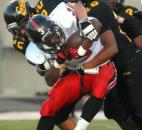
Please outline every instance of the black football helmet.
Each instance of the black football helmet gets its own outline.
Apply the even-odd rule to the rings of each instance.
[[[126,1],[123,0],[104,0],[110,3],[120,3],[122,4]]]
[[[61,50],[65,43],[65,36],[63,30],[56,24],[47,16],[45,16],[41,14],[37,14],[35,15],[29,19],[28,24],[27,22],[26,29],[27,35],[29,39],[30,40],[34,42],[37,46],[38,47],[45,52],[50,54],[54,54]]]
[[[6,23],[7,27],[9,31],[10,32],[14,35],[19,32],[20,28],[24,27],[26,23],[27,22],[29,17],[31,14],[31,9],[34,9],[31,6],[31,5],[28,0],[22,1],[20,3],[20,0],[13,0],[5,7],[4,12],[4,19]]]
[[[117,12],[117,11],[122,9],[123,7],[123,5],[125,1],[123,0],[105,0],[111,7],[113,10]]]
[[[117,2],[122,4],[126,1],[124,0],[118,0],[119,1]]]

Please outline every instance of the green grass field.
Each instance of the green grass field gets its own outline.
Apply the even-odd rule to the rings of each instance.
[[[36,128],[37,120],[28,120],[12,121],[7,120],[5,121],[0,121],[0,130],[36,130]],[[97,120],[98,121],[93,121],[89,127],[88,130],[121,130],[120,128],[114,121],[110,120],[99,121]],[[56,126],[55,129],[55,130],[59,130]]]

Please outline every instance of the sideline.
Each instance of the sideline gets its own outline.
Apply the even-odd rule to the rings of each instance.
[[[0,120],[35,120],[40,118],[40,116],[38,112],[36,111],[34,112],[0,112]],[[101,110],[95,117],[94,119],[101,120],[105,120],[108,118],[105,117],[103,112]],[[75,114],[76,118],[80,118],[79,117],[81,113],[80,111],[75,111]]]

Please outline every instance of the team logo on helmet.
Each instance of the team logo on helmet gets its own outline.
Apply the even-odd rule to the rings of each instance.
[[[27,14],[26,1],[27,0],[21,0],[18,2],[18,6],[16,8],[17,13],[21,14],[22,16],[26,16]]]

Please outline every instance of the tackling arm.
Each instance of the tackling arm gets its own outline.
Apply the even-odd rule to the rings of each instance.
[[[117,45],[114,35],[111,30],[109,30],[105,32],[100,35],[101,42],[104,46],[104,47],[92,60],[88,62],[83,65],[83,69],[89,69],[97,66],[103,63],[113,57],[118,51]]]
[[[91,43],[93,41],[94,41],[98,39],[99,31],[101,31],[96,29],[98,29],[97,26],[95,26],[93,21],[89,20],[88,19],[87,13],[85,8],[82,3],[82,2],[75,0],[69,0],[71,1],[66,4],[71,7],[74,11],[78,19],[78,22],[80,34],[81,36],[89,39]],[[81,56],[85,55],[85,54],[87,50],[89,46],[90,48],[90,45],[87,45],[86,42],[87,41],[83,42],[82,46],[80,46],[78,50],[78,54]],[[95,20],[95,23],[101,23],[97,20]]]

